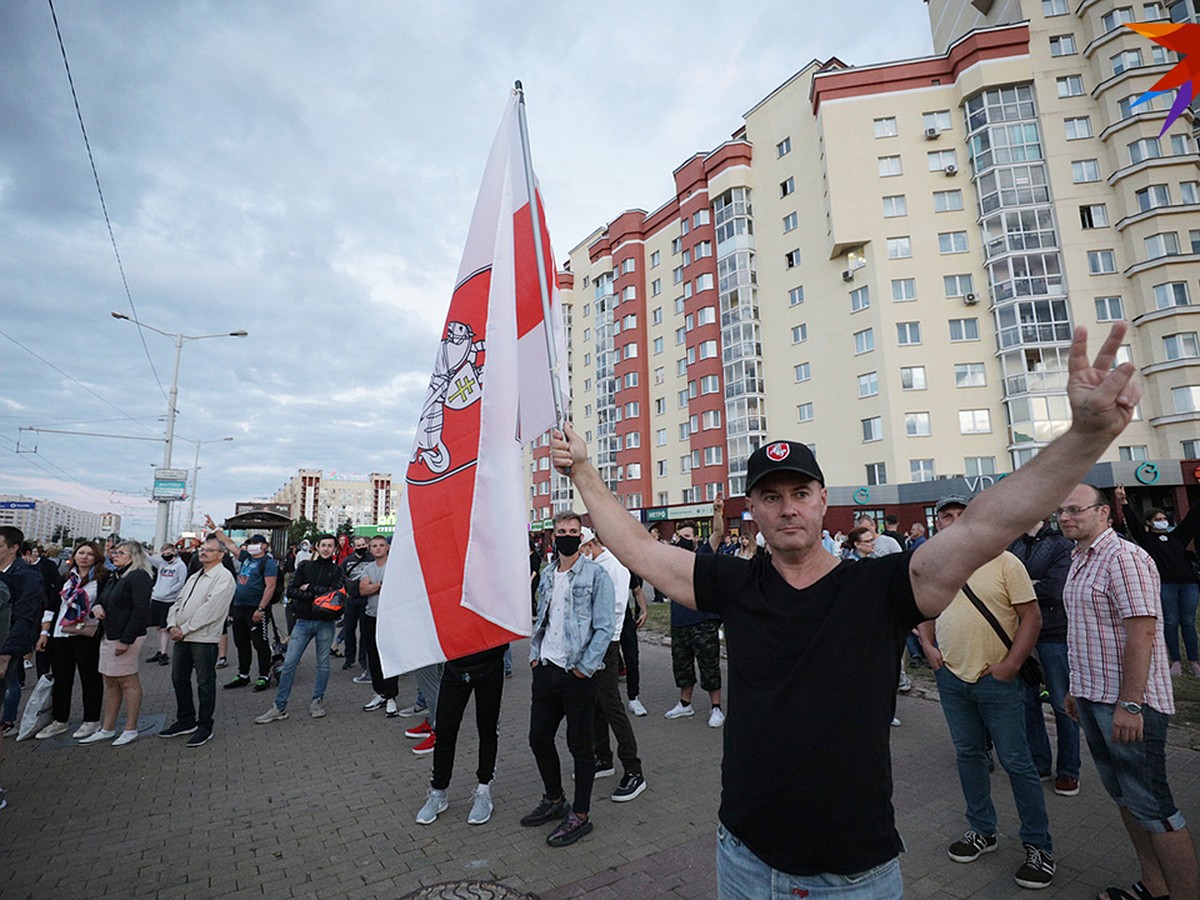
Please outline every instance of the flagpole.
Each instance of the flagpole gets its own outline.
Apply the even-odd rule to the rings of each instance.
[[[543,310],[553,400],[557,422],[561,430],[565,421],[565,414],[558,375],[558,360],[551,315],[550,294],[545,272],[545,260],[540,215],[530,150],[522,83],[518,79],[514,88],[518,98],[519,125],[527,188],[530,205],[534,244],[537,266],[537,272]]]

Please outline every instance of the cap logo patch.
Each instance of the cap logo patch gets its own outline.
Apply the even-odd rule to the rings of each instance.
[[[781,462],[789,456],[790,452],[790,446],[786,443],[782,442],[778,442],[769,446],[766,451],[767,458],[775,462]]]

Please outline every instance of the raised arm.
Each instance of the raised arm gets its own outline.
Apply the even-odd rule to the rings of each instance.
[[[235,560],[239,557],[241,551],[236,542],[223,531],[214,521],[210,515],[206,515],[206,527],[209,531],[211,535],[221,542],[228,552],[232,554]]]
[[[552,462],[559,471],[570,476],[591,517],[595,530],[603,542],[624,566],[650,582],[673,600],[689,608],[695,608],[694,590],[692,578],[695,556],[692,552],[655,541],[629,513],[609,490],[588,458],[586,445],[568,423],[561,432],[556,430],[552,435],[551,452]]]
[[[719,493],[714,500],[714,510],[712,522],[712,529],[708,543],[714,553],[720,552],[721,546],[725,533],[724,498]]]
[[[929,617],[939,616],[974,570],[1003,551],[1015,537],[1052,512],[1129,422],[1141,393],[1131,379],[1135,369],[1131,363],[1112,366],[1127,326],[1116,322],[1092,364],[1088,362],[1086,328],[1076,328],[1070,352],[1068,392],[1073,418],[1069,429],[1018,470],[974,498],[953,527],[937,534],[915,551],[909,568],[918,608]]]

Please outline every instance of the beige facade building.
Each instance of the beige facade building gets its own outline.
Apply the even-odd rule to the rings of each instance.
[[[1197,20],[1194,0],[1170,4],[1051,0],[933,0],[927,6],[938,53],[926,58],[853,67],[835,58],[811,62],[748,111],[732,139],[683,163],[675,172],[676,194],[652,212],[624,211],[571,249],[564,291],[571,308],[572,413],[608,483],[631,510],[642,511],[742,494],[746,458],[769,434],[815,444],[829,483],[850,490],[963,477],[974,482],[1014,470],[1067,426],[1067,348],[1076,325],[1098,338],[1119,318],[1131,324],[1121,355],[1138,366],[1144,395],[1136,420],[1104,459],[1115,464],[1149,462],[1164,486],[1186,481],[1180,461],[1200,457],[1200,176],[1191,110],[1161,134],[1174,95],[1133,105],[1176,59],[1122,23],[1152,19]],[[543,520],[554,508],[552,488],[534,486],[531,516]]]
[[[374,525],[393,513],[395,499],[391,473],[372,473],[368,475],[349,474],[332,471],[327,475],[320,469],[301,469],[270,498],[271,502],[289,504],[293,521],[303,517],[316,523],[320,530],[332,533],[349,519],[354,527]]]
[[[113,513],[96,513],[71,507],[57,502],[20,495],[0,495],[0,526],[15,526],[24,533],[26,540],[47,542],[53,540],[66,545],[76,540],[102,538],[119,531],[120,525],[120,515]]]

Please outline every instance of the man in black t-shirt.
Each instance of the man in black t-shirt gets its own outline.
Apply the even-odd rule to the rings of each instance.
[[[654,541],[609,491],[588,457],[586,445],[569,426],[553,435],[551,460],[571,479],[613,554],[626,566],[687,607],[720,612],[725,622],[730,710],[725,729],[717,871],[721,898],[757,898],[774,893],[816,895],[840,886],[845,896],[900,897],[903,892],[897,856],[901,847],[891,803],[892,784],[888,746],[898,665],[905,635],[916,622],[940,615],[970,574],[1061,501],[1130,420],[1141,391],[1131,382],[1132,364],[1113,365],[1127,327],[1116,324],[1092,365],[1086,359],[1086,331],[1078,328],[1072,345],[1068,389],[1073,416],[1070,428],[1023,467],[974,499],[955,527],[932,538],[915,551],[845,565],[821,546],[821,526],[828,502],[823,475],[808,446],[777,440],[752,453],[746,471],[746,505],[772,554],[749,561],[717,554],[701,557]]]

